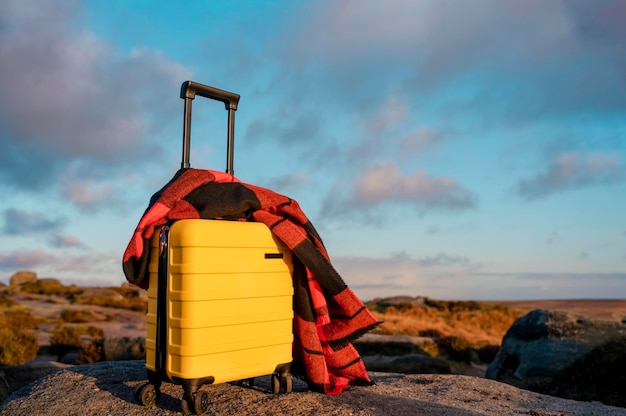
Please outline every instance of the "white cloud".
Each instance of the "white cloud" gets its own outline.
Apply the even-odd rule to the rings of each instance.
[[[305,9],[303,13],[309,20],[302,23],[301,33],[292,39],[291,53],[295,62],[306,64],[321,57],[336,64],[369,60],[372,49],[377,52],[376,60],[383,66],[390,60],[417,63],[432,75],[438,70],[450,70],[459,71],[481,61],[485,55],[497,48],[501,59],[505,56],[511,58],[522,52],[521,60],[541,49],[552,47],[572,30],[559,2],[544,2],[522,3],[488,0],[476,1],[469,7],[459,7],[455,1],[437,0],[414,1],[410,0],[364,1],[360,0],[348,0],[343,2],[317,3],[310,9]]]
[[[333,259],[333,264],[351,289],[364,301],[380,297],[401,296],[426,296],[437,299],[462,300],[511,300],[595,298],[620,298],[626,296],[626,273],[535,273],[519,272],[485,273],[482,265],[462,256],[440,253],[434,256],[414,257],[402,253],[383,258],[373,258],[353,256],[338,257]]]
[[[387,203],[411,206],[419,211],[443,209],[459,210],[470,209],[475,206],[476,197],[473,193],[463,187],[452,178],[444,177],[432,177],[426,171],[416,170],[408,174],[401,172],[397,166],[390,164],[381,164],[366,171],[350,185],[347,196],[338,195],[336,191],[326,199],[325,208],[332,213],[347,209],[354,210],[371,208]]]
[[[529,178],[520,181],[517,186],[518,193],[523,197],[530,200],[546,197],[559,192],[593,186],[620,182],[626,179],[626,168],[617,153],[571,153],[563,154],[550,161],[548,165],[540,172]]]
[[[437,235],[446,232],[439,227],[437,226],[431,226],[427,228],[424,234],[429,235]]]
[[[419,127],[406,136],[401,139],[398,143],[399,148],[404,152],[411,154],[419,154],[439,146],[443,141],[443,136],[440,132],[428,127]]]
[[[65,220],[61,218],[52,218],[44,212],[38,211],[27,211],[19,209],[11,208],[4,211],[4,225],[2,230],[5,234],[13,236],[24,235],[43,235],[52,232],[57,232],[65,224]]]
[[[86,248],[85,244],[81,240],[74,236],[66,234],[63,234],[52,237],[51,244],[53,247],[64,248]]]
[[[401,295],[421,295],[442,298],[446,292],[453,293],[450,289],[455,286],[461,287],[465,278],[472,270],[476,270],[480,266],[472,263],[467,257],[439,253],[433,256],[413,257],[403,252],[384,258],[374,258],[354,256],[346,256],[333,258],[333,263],[346,282],[361,298],[368,299],[379,297]]]
[[[57,2],[38,1],[30,2],[9,1],[0,17],[0,74],[0,88],[4,92],[0,97],[0,146],[11,151],[0,154],[0,174],[10,183],[29,188],[40,187],[60,171],[60,167],[75,158],[84,158],[96,163],[117,163],[123,160],[128,161],[142,150],[144,156],[154,153],[154,146],[147,145],[153,122],[158,122],[160,127],[179,113],[170,110],[179,106],[176,96],[180,83],[189,73],[186,69],[157,51],[136,49],[128,56],[122,56],[113,46],[98,38],[84,26],[79,2],[61,0]]]
[[[320,132],[321,123],[316,114],[309,112],[292,112],[292,117],[284,117],[285,110],[281,104],[277,111],[269,115],[262,114],[250,123],[242,138],[247,144],[252,146],[272,140],[277,142],[282,146],[295,146],[310,143]]]
[[[306,174],[299,172],[295,172],[287,174],[281,177],[270,180],[269,188],[279,193],[286,193],[290,191],[297,190],[304,187],[308,186],[310,182],[310,178]]]
[[[445,253],[438,253],[437,255],[420,259],[420,264],[424,267],[452,266],[467,266],[471,264],[468,258],[463,256],[452,256]]]
[[[368,169],[351,183],[337,182],[323,201],[322,212],[328,216],[348,217],[360,214],[366,216],[373,215],[378,218],[383,215],[375,215],[373,209],[391,203],[397,206],[406,206],[414,209],[420,213],[424,213],[428,211],[454,211],[471,209],[475,207],[477,198],[472,192],[466,189],[453,179],[446,177],[434,177],[423,171],[417,170],[405,175],[394,164],[386,163]]]
[[[66,218],[50,215],[41,211],[28,211],[11,208],[4,211],[4,224],[1,230],[6,235],[13,237],[36,237],[37,240],[45,242],[52,248],[87,248],[78,238],[70,235],[61,232],[68,222]],[[44,259],[52,258],[50,254],[31,250],[26,252],[27,256],[22,252],[16,251],[17,255],[5,257],[3,261],[10,263],[13,261],[17,264],[25,263],[31,261],[36,265]],[[30,255],[31,260],[27,259]]]
[[[387,97],[379,107],[373,106],[373,114],[369,115],[365,112],[359,115],[362,124],[361,128],[362,132],[361,136],[349,148],[345,150],[345,159],[351,164],[358,164],[358,161],[369,161],[384,156],[396,148],[397,137],[401,135],[401,131],[405,123],[409,123],[413,121],[414,117],[410,112],[409,104],[406,98],[398,96]]]
[[[39,275],[55,277],[63,281],[79,281],[83,284],[93,285],[104,281],[115,284],[122,283],[123,279],[120,264],[120,259],[118,255],[114,255],[91,252],[85,252],[81,254],[61,253],[56,254],[45,250],[18,249],[7,253],[0,253],[0,270],[10,274],[20,270],[33,270]],[[120,270],[112,274],[110,270]]]
[[[67,183],[62,194],[64,198],[80,208],[84,209],[95,208],[99,206],[106,206],[106,203],[114,200],[113,195],[113,186],[109,183],[94,183],[93,181],[77,179],[77,182]]]
[[[0,253],[0,270],[11,272],[22,270],[32,270],[40,266],[54,263],[58,259],[52,254],[42,250],[19,250],[6,253]]]
[[[378,111],[378,113],[373,116],[370,121],[366,123],[365,130],[367,136],[379,137],[387,130],[406,120],[409,116],[409,106],[407,100],[403,98],[393,96],[395,97],[388,97],[386,101]]]
[[[292,22],[293,35],[286,37],[280,57],[285,70],[279,74],[281,83],[293,81],[293,89],[310,89],[319,95],[317,87],[322,82],[333,96],[324,99],[332,105],[333,101],[348,103],[351,108],[366,107],[385,101],[385,97],[403,94],[426,107],[435,107],[457,120],[467,114],[469,108],[481,110],[486,122],[501,121],[529,121],[590,109],[620,110],[626,103],[624,94],[626,62],[623,52],[624,26],[619,16],[623,16],[623,4],[618,0],[590,4],[584,1],[521,2],[489,0],[473,1],[470,7],[460,7],[455,0],[393,0],[387,1],[348,0],[339,2],[315,2],[301,11],[301,16]],[[463,88],[469,79],[472,91]]]

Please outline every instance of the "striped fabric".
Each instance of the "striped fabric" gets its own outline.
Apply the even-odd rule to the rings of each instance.
[[[243,183],[231,175],[210,170],[180,169],[172,180],[153,196],[132,237],[123,257],[123,270],[128,281],[146,289],[148,284],[149,241],[156,228],[174,220],[199,218],[261,222],[267,225],[277,237],[291,249],[294,255],[294,375],[305,377],[311,388],[330,395],[337,395],[350,384],[367,384],[371,383],[359,354],[351,343],[357,338],[380,324],[333,268],[320,237],[296,201],[267,189]]]

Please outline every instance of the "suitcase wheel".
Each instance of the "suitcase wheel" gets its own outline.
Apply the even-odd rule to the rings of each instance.
[[[206,391],[200,390],[190,394],[185,393],[181,401],[181,406],[184,414],[188,415],[191,414],[203,414],[207,412],[210,404],[210,400],[209,395]]]
[[[285,374],[273,373],[271,377],[272,391],[273,394],[279,394],[282,388],[285,393],[292,393],[292,387],[293,383],[291,374],[287,373]]]
[[[145,406],[151,407],[155,406],[160,396],[160,391],[153,385],[149,383],[138,385],[134,392],[134,397],[137,402]]]

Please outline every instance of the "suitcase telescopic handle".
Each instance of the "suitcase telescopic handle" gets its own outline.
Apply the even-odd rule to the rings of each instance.
[[[240,95],[191,81],[185,81],[181,87],[180,99],[184,99],[183,150],[181,168],[189,168],[190,149],[192,100],[197,95],[223,102],[228,113],[227,152],[226,173],[233,175],[234,171],[233,167],[234,161],[234,118],[240,97]]]

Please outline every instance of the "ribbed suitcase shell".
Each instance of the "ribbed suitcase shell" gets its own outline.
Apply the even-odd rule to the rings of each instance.
[[[151,241],[150,255],[146,351],[146,366],[148,370],[164,372],[168,378],[193,379],[214,377],[214,384],[272,374],[280,364],[292,362],[293,323],[293,304],[292,259],[290,250],[271,233],[267,226],[260,223],[198,219],[177,221],[170,226],[167,247],[167,273],[166,316],[157,316],[157,307],[159,280],[159,237],[156,232]],[[157,327],[159,319],[167,319],[166,339],[157,346]],[[163,344],[165,348],[164,369],[157,368],[156,360]]]

